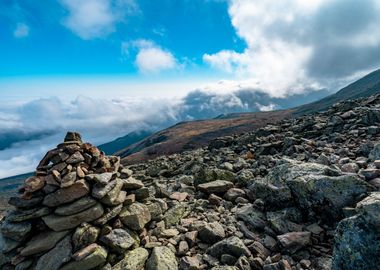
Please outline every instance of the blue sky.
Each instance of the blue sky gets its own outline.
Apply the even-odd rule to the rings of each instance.
[[[223,49],[244,50],[244,42],[235,33],[228,14],[228,3],[224,1],[206,1],[202,0],[184,1],[165,0],[161,1],[110,1],[104,0],[82,1],[37,1],[33,0],[11,1],[7,0],[0,3],[0,30],[0,60],[0,74],[1,78],[22,77],[103,76],[123,76],[127,79],[136,79],[159,78],[158,71],[166,71],[165,78],[184,78],[205,77],[215,72],[205,69],[202,58],[204,53],[213,53]],[[136,55],[142,50],[142,46],[149,46],[168,59],[166,65],[163,58],[155,67],[150,69],[142,63],[136,63]],[[87,14],[95,9],[94,15]],[[87,16],[94,16],[85,22]]]
[[[159,0],[0,0],[0,177],[33,170],[45,151],[57,144],[68,130],[79,130],[85,139],[97,145],[139,129],[158,130],[184,120],[214,117],[221,113],[281,109],[322,97],[380,67],[380,0]]]

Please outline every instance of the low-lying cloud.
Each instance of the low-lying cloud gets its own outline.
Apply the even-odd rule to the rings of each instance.
[[[222,94],[203,90],[195,90],[181,99],[165,99],[129,98],[105,100],[79,96],[70,102],[65,102],[56,97],[37,99],[26,103],[13,106],[9,106],[5,109],[0,109],[0,178],[32,171],[47,150],[53,147],[61,141],[68,130],[75,130],[83,134],[85,140],[97,145],[110,141],[133,131],[144,130],[156,131],[167,127],[181,121],[212,118],[226,113],[260,111],[287,108],[317,99],[327,94],[327,91],[320,91],[283,98],[273,98],[261,90],[243,89],[236,91]]]

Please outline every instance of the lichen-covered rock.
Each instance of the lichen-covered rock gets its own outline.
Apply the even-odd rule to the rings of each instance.
[[[146,264],[146,269],[149,270],[177,270],[178,268],[178,263],[176,259],[175,255],[172,250],[166,247],[162,246],[163,247],[157,247],[153,248],[153,251]]]
[[[354,175],[346,175],[334,177],[321,175],[308,175],[289,180],[287,183],[292,191],[300,207],[305,210],[313,210],[319,214],[324,215],[328,218],[339,216],[343,207],[354,204],[359,196],[373,189],[370,185]]]
[[[332,270],[348,269],[346,270],[363,269],[377,269],[379,264],[380,244],[379,246],[380,232],[380,192],[374,192],[368,197],[358,203],[356,209],[359,214],[345,219],[340,222],[336,230],[335,237],[335,241],[332,265]]]
[[[119,215],[122,222],[129,228],[133,230],[141,230],[145,225],[147,223],[151,220],[151,216],[148,208],[144,204],[136,202],[131,205],[125,206],[121,211]]]
[[[125,255],[124,259],[114,266],[113,266],[112,270],[140,270],[144,269],[145,263],[148,258],[149,254],[147,250],[141,247],[127,252]]]
[[[100,239],[101,242],[107,246],[112,250],[118,253],[123,253],[135,243],[135,241],[131,235],[126,231],[122,229],[113,229],[109,234],[103,235]]]
[[[91,251],[91,253],[77,261],[72,261],[60,268],[60,270],[87,270],[92,269],[106,262],[107,254],[108,254],[106,250],[101,246],[96,245]],[[76,252],[80,254],[81,251]]]

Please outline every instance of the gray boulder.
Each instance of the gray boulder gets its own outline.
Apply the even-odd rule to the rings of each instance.
[[[335,270],[345,269],[349,270],[360,269],[378,269],[379,265],[380,243],[380,192],[375,192],[357,204],[356,210],[359,214],[342,220],[338,225],[335,235],[335,241],[332,264],[332,269]]]

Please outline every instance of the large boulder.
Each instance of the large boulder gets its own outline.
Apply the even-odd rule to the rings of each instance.
[[[333,256],[332,269],[335,270],[345,269],[349,270],[360,269],[378,269],[379,265],[380,244],[380,192],[375,192],[357,204],[356,210],[358,214],[343,220],[338,224],[335,235],[335,242]]]

